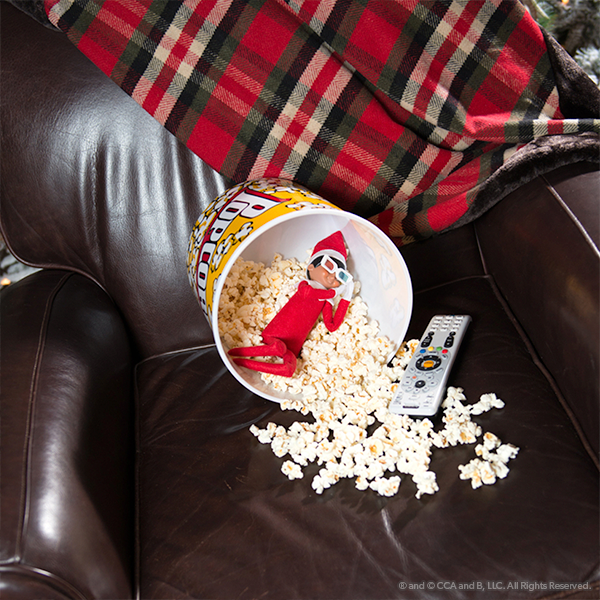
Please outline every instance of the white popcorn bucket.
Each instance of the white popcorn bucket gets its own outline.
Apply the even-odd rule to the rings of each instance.
[[[276,254],[304,261],[308,252],[318,242],[338,230],[342,232],[348,248],[347,268],[361,285],[360,295],[369,308],[369,318],[377,320],[381,332],[396,345],[387,360],[392,358],[404,339],[411,318],[413,297],[410,276],[404,260],[393,242],[376,226],[363,218],[340,209],[296,183],[279,179],[260,179],[237,185],[215,199],[200,216],[191,234],[188,250],[187,268],[190,282],[213,332],[217,349],[224,363],[236,379],[255,394],[275,402],[299,398],[291,393],[276,391],[261,379],[260,373],[236,365],[228,354],[219,334],[219,302],[224,283],[232,266],[239,257],[269,265]]]

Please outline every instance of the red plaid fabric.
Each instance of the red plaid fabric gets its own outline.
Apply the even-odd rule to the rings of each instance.
[[[600,130],[599,121],[562,118],[558,95],[542,32],[517,0],[287,0],[45,0],[50,20],[67,34],[74,44],[155,118],[212,167],[235,182],[266,176],[296,180],[342,208],[369,218],[402,244],[448,228],[465,214],[483,182],[521,146],[539,136]]]

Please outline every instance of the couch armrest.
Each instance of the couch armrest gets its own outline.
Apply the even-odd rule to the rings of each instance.
[[[492,276],[542,363],[540,367],[548,372],[555,384],[574,423],[596,462],[599,449],[599,381],[598,377],[600,358],[600,258],[598,234],[600,174],[595,166],[582,163],[561,168],[533,181],[512,193],[475,224],[486,271]]]
[[[131,598],[133,586],[133,466],[132,361],[128,336],[116,307],[103,290],[89,279],[62,271],[40,271],[1,291],[1,481],[0,576],[4,593],[12,598]]]

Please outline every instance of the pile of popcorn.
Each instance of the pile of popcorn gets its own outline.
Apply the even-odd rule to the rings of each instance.
[[[504,444],[492,433],[485,433],[471,418],[495,408],[500,410],[505,404],[493,394],[484,394],[476,404],[469,405],[461,388],[449,387],[443,404],[443,428],[436,430],[430,419],[413,419],[406,415],[395,415],[387,410],[402,375],[419,341],[407,341],[388,363],[388,358],[393,350],[392,342],[381,334],[377,322],[368,319],[368,308],[360,296],[360,283],[355,281],[354,295],[343,324],[337,331],[330,333],[320,319],[303,346],[295,375],[289,378],[266,374],[260,376],[275,389],[292,394],[294,399],[281,401],[281,408],[312,416],[313,422],[298,420],[288,428],[270,422],[263,430],[252,424],[250,430],[262,444],[269,444],[277,458],[289,457],[282,463],[282,471],[290,480],[304,477],[303,467],[316,462],[321,468],[312,481],[312,488],[319,494],[343,478],[354,478],[358,490],[371,489],[384,497],[397,494],[401,481],[400,474],[410,476],[417,488],[416,498],[439,491],[435,473],[429,469],[433,448],[446,448],[462,444],[474,444],[481,437],[483,441],[475,447],[476,458],[459,468],[461,479],[470,480],[474,489],[508,475],[508,463],[520,450],[511,444]],[[226,348],[262,344],[261,332],[292,295],[305,275],[307,263],[277,255],[270,266],[240,259],[232,267],[223,288],[219,305],[219,326],[221,338]]]

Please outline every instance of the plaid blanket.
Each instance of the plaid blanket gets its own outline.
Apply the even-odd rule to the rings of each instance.
[[[564,118],[544,34],[517,0],[45,0],[49,19],[67,34],[71,41],[149,113],[216,170],[234,182],[266,176],[295,180],[342,208],[369,218],[400,244],[424,238],[464,220],[485,181],[524,145],[543,136],[600,131],[600,121],[590,118]]]

